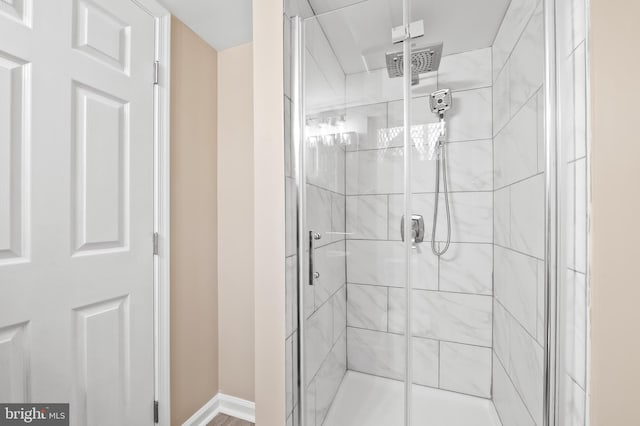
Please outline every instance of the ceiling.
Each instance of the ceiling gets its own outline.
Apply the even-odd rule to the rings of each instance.
[[[252,41],[252,0],[159,0],[169,11],[188,26],[215,49],[219,51]]]
[[[345,73],[350,74],[385,67],[384,52],[400,48],[390,44],[391,28],[402,24],[402,0],[287,0],[290,9],[297,9],[305,17],[315,14]],[[491,46],[510,1],[506,0],[411,0],[412,21],[424,20],[425,35],[415,42],[420,45],[444,41],[444,55],[452,54]],[[175,15],[218,51],[252,41],[252,0],[158,0]]]
[[[368,0],[364,2],[353,0],[308,0],[346,75],[385,67],[385,53],[392,50],[401,50],[401,45],[391,45],[391,28],[402,25],[403,13],[401,0]],[[417,46],[444,42],[443,54],[448,55],[492,46],[499,27],[511,0],[412,0],[411,7],[411,21],[424,20],[425,35],[415,40]]]

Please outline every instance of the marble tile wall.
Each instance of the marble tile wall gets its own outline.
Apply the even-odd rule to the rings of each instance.
[[[588,310],[587,228],[588,208],[587,188],[588,176],[586,95],[587,91],[586,71],[587,67],[586,12],[586,0],[573,0],[559,4],[558,15],[559,28],[557,60],[560,73],[558,84],[560,92],[559,104],[562,120],[560,124],[560,140],[562,147],[565,185],[564,208],[563,255],[566,268],[565,280],[560,283],[561,297],[560,308],[561,346],[560,369],[561,373],[560,400],[562,425],[581,426],[586,425],[587,387],[587,370],[586,366]]]
[[[443,215],[434,236],[431,228],[434,205],[435,162],[418,143],[413,149],[413,210],[424,217],[426,232],[425,242],[418,245],[411,258],[414,290],[413,340],[415,383],[488,398],[491,394],[492,336],[493,179],[492,84],[491,49],[482,49],[444,57],[439,72],[421,78],[420,84],[413,87],[412,120],[415,126],[437,122],[437,116],[430,112],[427,95],[439,88],[450,88],[453,92],[453,107],[447,115],[448,124],[449,184],[452,218],[452,245],[440,260],[431,251],[430,241],[435,238],[439,245],[445,236]],[[364,74],[346,75],[347,125],[358,132],[358,142],[346,147],[347,313],[347,369],[404,380],[405,289],[404,254],[400,231],[403,206],[403,140],[402,131],[383,139],[390,129],[401,127],[403,120],[401,79],[388,79],[385,69]]]
[[[493,74],[494,196],[493,219],[494,223],[493,376],[493,396],[498,413],[505,425],[542,426],[543,395],[544,289],[544,243],[545,171],[543,118],[544,114],[544,33],[541,0],[512,0],[493,46]]]
[[[321,275],[312,286],[305,286],[305,344],[307,348],[305,393],[307,397],[306,426],[321,426],[346,371],[347,356],[346,309],[345,208],[345,149],[339,145],[329,146],[321,144],[307,145],[307,226],[323,236],[315,245],[316,270],[321,271]],[[283,18],[284,27],[285,109],[286,270],[286,396],[287,426],[298,425],[298,379],[297,268],[296,240],[297,236],[296,205],[297,197],[293,166],[291,131],[292,94],[291,89],[291,36],[290,17],[297,15],[308,18],[314,14],[307,0],[286,0]],[[322,110],[325,106],[343,103],[345,76],[327,40],[317,23],[307,20],[305,53],[307,66],[306,95],[307,110]]]

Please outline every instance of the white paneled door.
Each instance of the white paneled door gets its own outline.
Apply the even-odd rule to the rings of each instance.
[[[153,116],[154,19],[129,0],[0,0],[0,402],[70,402],[72,425],[151,425],[153,421],[154,370],[153,361]]]

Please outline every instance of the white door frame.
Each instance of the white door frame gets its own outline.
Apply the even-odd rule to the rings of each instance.
[[[170,426],[171,419],[170,364],[170,80],[171,24],[171,13],[155,0],[132,0],[153,17],[155,21],[155,59],[159,65],[158,80],[154,90],[154,230],[158,235],[158,247],[157,254],[154,259],[154,400],[158,402],[158,424],[162,426]]]

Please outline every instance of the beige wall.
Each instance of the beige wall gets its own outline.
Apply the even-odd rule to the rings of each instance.
[[[254,242],[253,102],[253,87],[252,46],[251,43],[221,51],[218,55],[218,236],[218,250],[219,341],[219,364],[220,392],[250,401],[254,400],[254,247]]]
[[[171,416],[173,425],[181,424],[216,394],[218,389],[218,376],[217,247],[217,196],[216,149],[217,127],[217,53],[175,17],[172,21],[171,77],[171,375]]]
[[[640,279],[638,273],[640,230],[640,138],[639,134],[640,66],[639,44],[640,40],[640,2],[625,0],[591,0],[591,51],[592,175],[591,252],[592,276],[591,286],[592,326],[591,379],[591,426],[640,425]]]
[[[253,53],[254,75],[254,124],[255,222],[255,394],[257,426],[281,426],[285,424],[285,249],[284,243],[285,227],[284,164],[283,59],[283,9],[282,0],[253,0],[253,27],[254,49]]]

